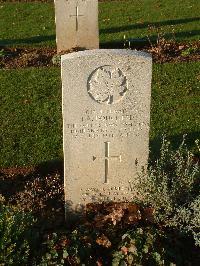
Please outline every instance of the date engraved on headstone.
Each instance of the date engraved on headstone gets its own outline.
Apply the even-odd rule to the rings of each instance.
[[[117,103],[122,100],[128,89],[127,79],[126,77],[120,69],[110,65],[105,65],[107,66],[102,66],[93,71],[88,80],[88,92],[92,99],[101,104],[113,104]]]

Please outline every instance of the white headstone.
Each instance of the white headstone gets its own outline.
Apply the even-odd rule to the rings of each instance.
[[[98,0],[55,0],[56,33],[57,47],[57,52],[65,51],[76,47],[89,49],[98,48],[99,46],[98,18]]]
[[[93,50],[69,54],[62,56],[62,89],[63,105],[64,155],[65,201],[72,210],[78,210],[87,203],[92,202],[112,201],[121,202],[131,201],[134,193],[134,183],[137,177],[137,170],[142,166],[146,166],[148,161],[149,139],[150,108],[151,90],[152,60],[149,54],[140,52],[125,50]]]

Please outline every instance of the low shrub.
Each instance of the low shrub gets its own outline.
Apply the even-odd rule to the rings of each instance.
[[[5,205],[3,197],[1,195],[0,200],[0,265],[4,266],[5,265],[27,265],[29,259],[30,253],[30,246],[29,241],[31,236],[30,234],[32,225],[34,224],[34,220],[31,214],[23,212],[13,207]]]
[[[137,184],[134,180],[135,194],[135,203],[106,203],[98,204],[92,203],[87,205],[83,219],[72,225],[70,229],[66,230],[66,223],[56,223],[56,211],[60,209],[63,195],[59,176],[44,178],[36,177],[25,185],[25,193],[20,192],[9,202],[16,203],[16,208],[5,204],[4,198],[0,196],[0,265],[21,265],[44,266],[53,265],[57,266],[66,265],[96,265],[101,266],[105,265],[122,266],[141,265],[145,266],[156,265],[162,266],[167,265],[200,265],[200,178],[199,160],[186,148],[185,138],[177,150],[173,150],[169,141],[164,138],[162,144],[160,157],[139,175]],[[49,211],[57,200],[61,202],[51,212]],[[36,225],[30,210],[37,217],[39,221]],[[55,213],[55,217],[48,219],[52,212]],[[35,232],[40,236],[35,239]]]
[[[91,226],[85,226],[83,224],[72,231],[55,233],[48,236],[48,238],[43,247],[45,251],[41,260],[37,265],[41,266],[54,265],[96,265],[101,266],[105,265],[120,266],[127,266],[140,265],[144,266],[185,265],[197,265],[200,260],[199,256],[197,256],[199,250],[195,250],[192,240],[186,236],[182,236],[179,232],[173,231],[167,231],[155,225],[141,226],[142,225],[133,226],[129,228],[120,228],[115,225],[111,226],[107,225],[108,229],[103,231]]]
[[[200,245],[200,241],[199,237],[200,233],[200,166],[198,160],[187,148],[185,141],[185,137],[177,150],[173,150],[170,142],[163,138],[160,158],[151,165],[139,175],[139,181],[136,186],[137,194],[137,199],[143,204],[151,207],[155,209],[155,215],[157,222],[162,224],[166,227],[173,227],[185,233],[189,233],[193,235],[197,245]]]

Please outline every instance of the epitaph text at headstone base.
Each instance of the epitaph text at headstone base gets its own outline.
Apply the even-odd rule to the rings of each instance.
[[[98,0],[55,0],[55,13],[56,31],[57,51],[59,52],[68,50],[76,47],[90,49],[99,48],[99,41],[98,18]]]
[[[145,53],[122,50],[95,50],[91,51],[80,52],[62,56],[62,62],[63,116],[64,122],[63,126],[64,150],[65,186],[65,201],[75,210],[89,202],[117,201],[131,201],[134,196],[134,183],[137,178],[137,171],[143,166],[147,166],[149,145],[149,133],[151,86],[152,64],[151,56]]]

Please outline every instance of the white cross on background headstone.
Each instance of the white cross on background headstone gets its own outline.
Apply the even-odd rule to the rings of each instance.
[[[76,17],[76,31],[78,31],[79,19],[78,21],[79,17],[84,16],[84,15],[79,14],[79,8],[80,7],[76,6],[76,14],[74,15],[70,15],[70,17]]]
[[[88,49],[94,49],[99,48],[99,42],[98,19],[98,0],[54,0],[55,4],[56,39],[57,45],[57,53],[69,50],[76,47]]]
[[[105,159],[105,179],[104,183],[108,183],[109,171],[109,161],[112,159],[119,159],[120,163],[122,161],[121,159],[121,155],[117,156],[110,156],[110,142],[106,141],[108,142],[105,142],[105,157],[97,157],[93,156],[93,161],[97,159],[97,158],[101,158]]]

